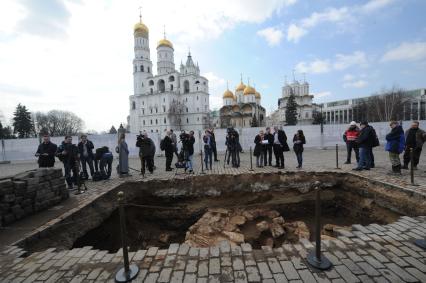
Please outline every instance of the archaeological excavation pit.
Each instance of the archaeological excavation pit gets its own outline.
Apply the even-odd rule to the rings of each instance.
[[[275,173],[197,176],[183,179],[127,182],[118,186],[72,214],[41,231],[35,236],[20,241],[19,245],[31,252],[43,250],[47,248],[67,249],[88,246],[92,246],[96,249],[116,252],[120,247],[120,231],[117,198],[117,193],[123,190],[126,200],[125,206],[128,243],[131,251],[153,247],[166,248],[172,243],[186,243],[194,247],[203,247],[214,246],[223,240],[227,240],[233,245],[249,242],[256,250],[262,246],[278,247],[285,243],[296,243],[301,238],[314,240],[314,215],[315,199],[314,182],[319,181],[321,185],[322,239],[334,238],[338,229],[351,229],[352,224],[368,225],[372,223],[385,224],[395,222],[401,215],[416,216],[425,214],[422,196],[415,197],[406,191],[384,183],[376,182],[347,173],[327,173],[289,172],[287,173]]]

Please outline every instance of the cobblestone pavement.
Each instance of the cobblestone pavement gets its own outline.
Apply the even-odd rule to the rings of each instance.
[[[277,249],[252,250],[247,244],[231,249],[225,242],[219,247],[207,249],[197,249],[182,245],[174,244],[167,250],[160,250],[153,248],[147,251],[139,251],[131,254],[132,259],[141,269],[136,282],[267,282],[426,282],[426,252],[413,245],[411,240],[426,237],[426,216],[415,218],[403,217],[397,222],[383,226],[372,224],[366,227],[354,224],[352,232],[343,232],[337,240],[323,241],[324,254],[336,265],[328,272],[319,272],[309,269],[305,262],[306,252],[313,247],[311,243],[303,240],[298,244],[291,245],[287,244]],[[0,282],[113,282],[113,278],[122,261],[120,250],[115,254],[84,248],[57,252],[53,248],[40,253],[34,253],[27,257],[18,257],[26,252],[16,248],[3,251],[0,257]],[[421,165],[415,173],[415,182],[420,186],[411,186],[409,172],[405,171],[402,176],[392,176],[387,174],[390,166],[387,155],[384,151],[376,150],[376,168],[370,171],[352,172],[353,165],[340,165],[341,169],[335,169],[335,150],[320,150],[307,149],[304,155],[304,171],[346,171],[364,177],[398,186],[422,194],[426,194],[426,166]],[[138,180],[143,177],[134,171],[132,177],[118,179],[114,173],[112,180],[93,183],[88,181],[89,192],[78,196],[72,195],[70,199],[59,206],[17,222],[9,227],[0,230],[0,246],[14,242],[34,230],[53,223],[58,215],[62,217],[85,205],[119,184],[128,180]],[[223,166],[223,162],[216,162],[211,171],[205,171],[206,174],[235,174],[251,172],[249,155],[245,152],[242,156],[241,167],[237,169]],[[164,171],[164,157],[158,157],[155,162],[158,169],[152,175],[148,174],[145,178],[187,178],[192,175],[178,174]],[[7,175],[31,169],[37,165],[33,162],[20,162],[7,165],[0,165],[0,175]],[[294,153],[286,153],[286,171],[297,171]],[[272,167],[254,168],[255,172],[275,172],[279,170]],[[200,155],[196,156],[195,174],[201,174]],[[130,159],[130,166],[136,169],[140,168],[139,159]],[[426,154],[422,153],[421,164],[426,161]],[[340,151],[342,161],[345,151]],[[223,154],[218,157],[223,161]]]
[[[382,226],[373,224],[367,226],[353,225],[351,231],[340,230],[338,239],[323,241],[323,253],[333,264],[332,270],[324,271],[315,270],[308,266],[305,259],[308,252],[313,249],[312,243],[302,239],[298,244],[285,244],[278,248],[263,247],[259,250],[253,250],[249,244],[231,247],[228,242],[222,242],[218,247],[204,248],[194,248],[184,244],[171,244],[168,249],[152,248],[129,253],[131,262],[140,266],[140,271],[134,282],[426,282],[426,252],[412,244],[412,240],[426,236],[426,217],[411,218],[403,216],[395,223]],[[19,248],[10,248],[1,255],[0,282],[114,282],[115,273],[122,265],[122,250],[115,253],[93,250],[91,246],[58,252],[54,248],[41,252],[34,253],[28,257],[16,257],[23,253]]]

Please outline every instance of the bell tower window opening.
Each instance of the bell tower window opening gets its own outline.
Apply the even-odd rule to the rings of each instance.
[[[143,72],[144,72],[144,66],[142,64],[140,67],[140,71]]]
[[[157,84],[158,90],[160,93],[164,93],[165,91],[165,84],[164,79],[163,81],[162,79],[158,81],[158,86]]]
[[[136,108],[136,104],[134,100],[132,103],[132,110],[135,110]]]
[[[189,93],[190,91],[189,82],[190,81],[186,80],[184,82],[184,93]]]

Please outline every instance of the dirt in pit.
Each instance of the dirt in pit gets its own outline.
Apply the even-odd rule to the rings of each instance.
[[[219,197],[175,199],[148,197],[141,199],[135,199],[133,203],[154,205],[158,208],[126,207],[127,240],[131,250],[146,249],[150,247],[168,248],[170,243],[187,243],[193,246],[201,247],[212,246],[225,239],[234,244],[245,242],[249,243],[255,248],[259,248],[264,245],[274,247],[280,246],[284,243],[296,243],[301,237],[314,240],[314,193],[309,193],[301,195],[293,192],[283,193],[268,192],[247,194],[235,193]],[[334,237],[336,229],[348,229],[353,223],[365,225],[373,222],[383,224],[397,220],[399,215],[388,210],[379,209],[371,202],[362,203],[353,198],[346,202],[329,191],[324,191],[322,195],[322,210],[323,238]],[[97,249],[107,250],[114,252],[121,248],[118,211],[114,211],[111,216],[98,227],[88,232],[82,237],[76,240],[73,247],[92,246]]]

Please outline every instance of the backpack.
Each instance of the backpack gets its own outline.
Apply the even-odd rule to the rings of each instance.
[[[163,138],[160,142],[160,150],[163,151],[165,150],[165,142]]]

